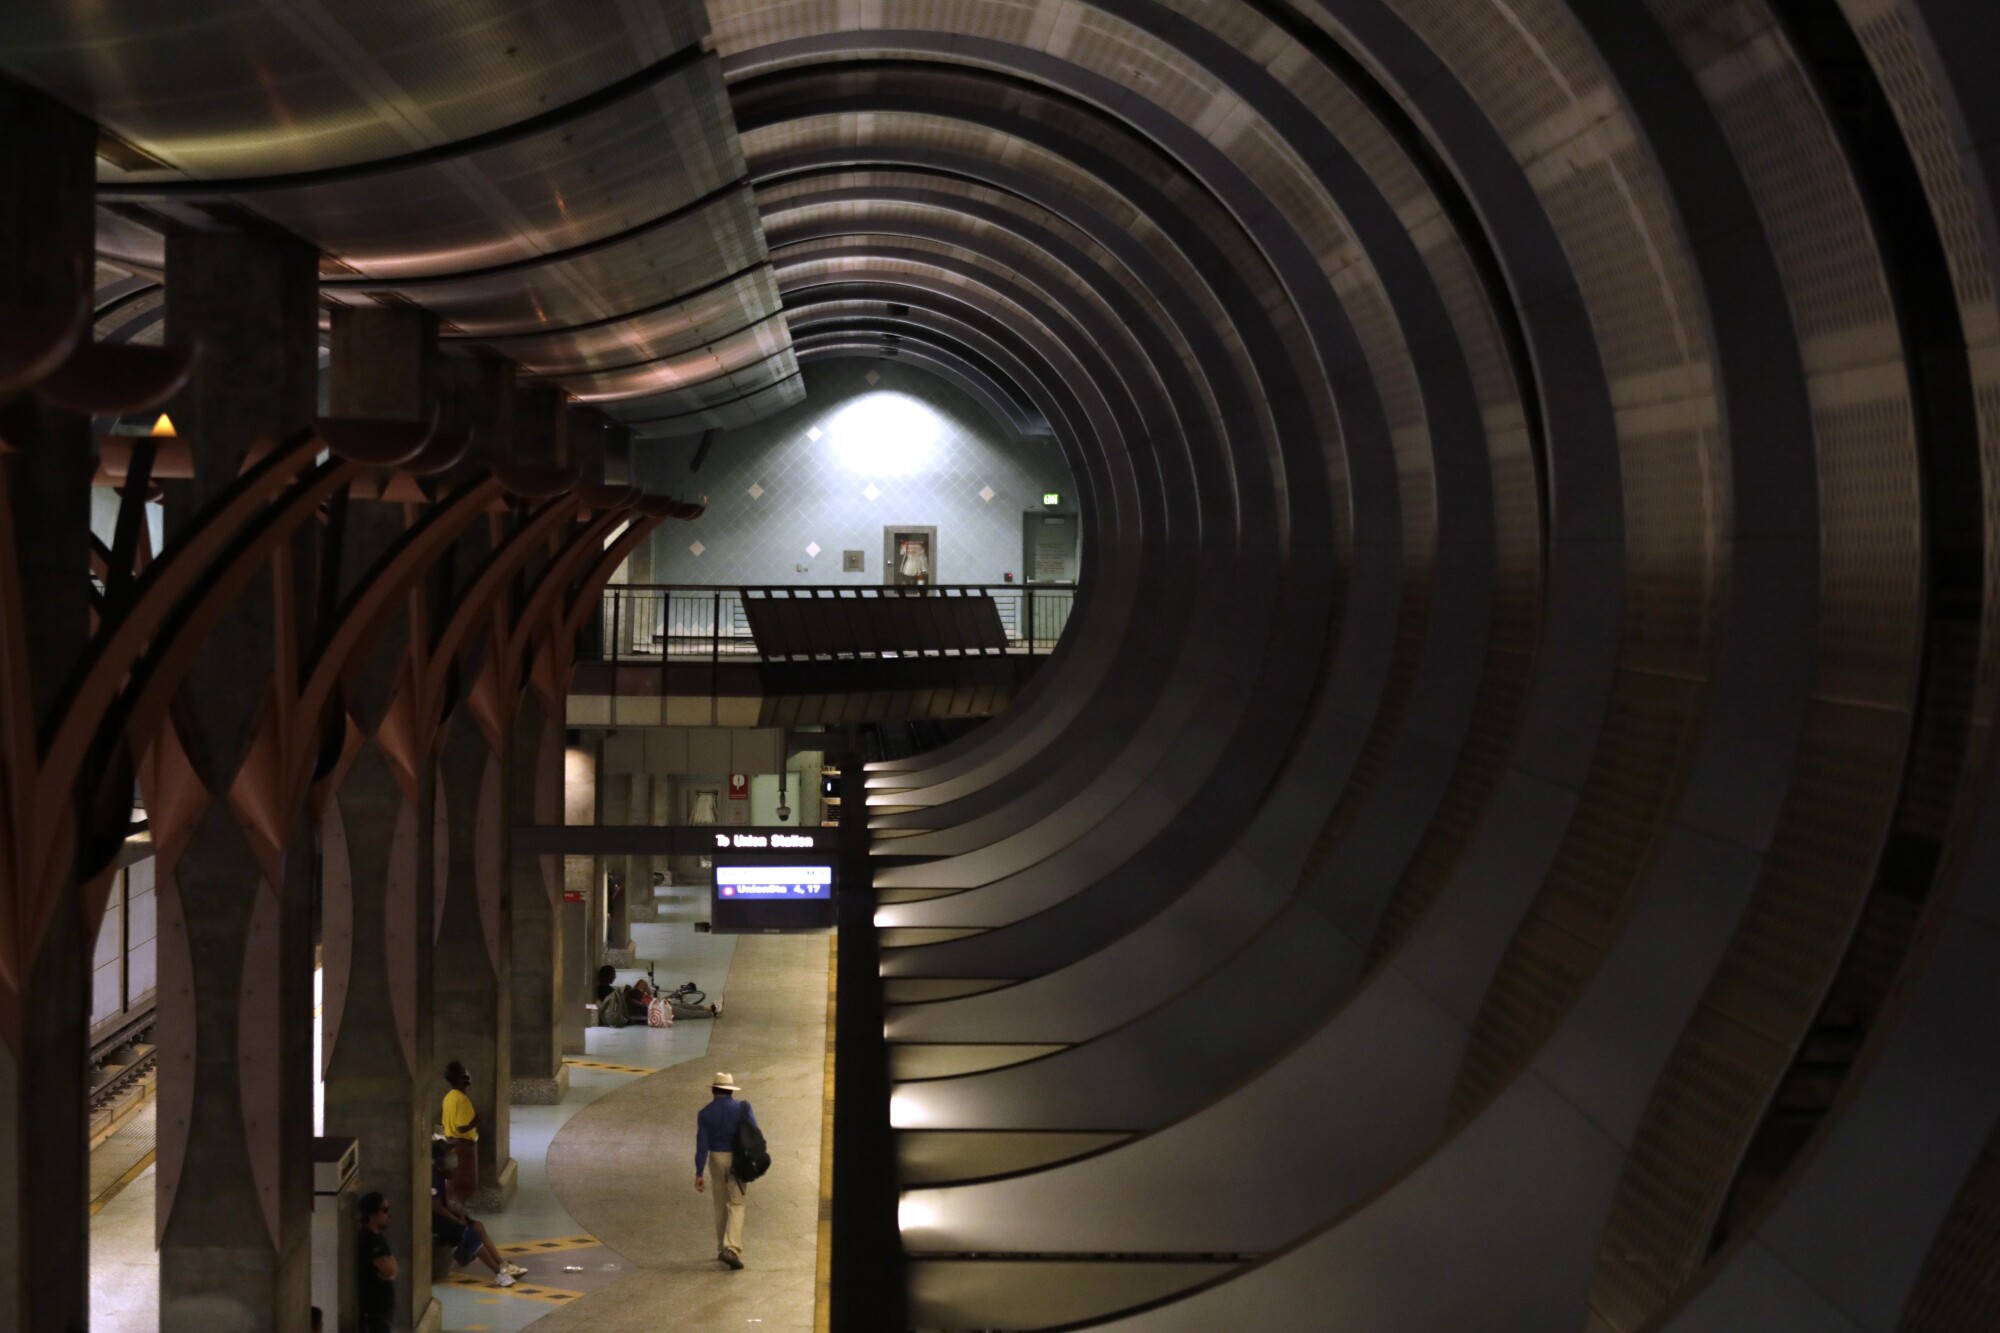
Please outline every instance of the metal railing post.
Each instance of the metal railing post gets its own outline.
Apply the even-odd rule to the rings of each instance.
[[[619,589],[613,589],[608,592],[612,605],[610,650],[608,657],[609,661],[614,664],[619,660],[622,640],[621,629],[624,597]]]

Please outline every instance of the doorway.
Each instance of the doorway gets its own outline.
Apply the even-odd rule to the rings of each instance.
[[[885,528],[884,569],[886,586],[915,586],[937,583],[937,531],[934,526],[892,525]]]
[[[722,823],[723,789],[718,783],[687,784],[680,788],[680,822],[685,825],[713,826]],[[674,880],[683,884],[704,883],[711,859],[705,854],[681,854],[671,858]]]
[[[718,823],[721,797],[721,788],[717,785],[696,785],[683,788],[683,822],[688,825],[713,825]]]

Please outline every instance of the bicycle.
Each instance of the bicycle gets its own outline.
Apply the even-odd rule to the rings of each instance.
[[[662,991],[660,987],[651,965],[649,965],[647,973],[648,977],[648,989],[654,995],[667,1001],[669,1005],[679,1004],[691,1007],[703,1007],[706,1003],[706,994],[692,980],[671,991]]]

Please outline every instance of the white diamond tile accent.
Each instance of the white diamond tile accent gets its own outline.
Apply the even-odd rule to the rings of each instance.
[[[706,548],[698,539],[690,545],[689,550],[694,556],[698,558],[703,554]]]
[[[882,377],[877,371],[871,369],[867,373],[865,377],[868,383],[872,386],[879,384]]]
[[[760,499],[765,492],[760,484],[754,483],[746,491],[752,500]]]
[[[732,433],[728,450],[715,450],[698,478],[712,500],[700,522],[659,537],[654,574],[661,583],[744,585],[867,581],[867,574],[839,573],[841,550],[872,547],[889,517],[949,528],[955,535],[932,575],[951,582],[996,582],[1021,561],[1021,529],[1015,499],[1075,488],[1060,453],[1044,440],[1013,441],[956,391],[906,367],[877,363],[881,386],[870,389],[868,360],[827,362],[812,369],[813,402]],[[891,388],[907,394],[940,414],[939,434],[932,455],[907,475],[889,476],[834,451],[831,417],[850,401]],[[804,547],[815,537],[821,554],[808,560]],[[705,551],[697,558],[691,546],[698,535]],[[809,425],[821,431],[817,444],[807,438]],[[880,494],[872,502],[864,492],[871,483]],[[979,494],[984,486],[995,492],[989,501]],[[752,484],[765,493],[753,499]]]
[[[820,554],[822,549],[816,542],[812,542],[805,548],[808,555],[812,557],[816,557]]]
[[[816,443],[822,438],[823,433],[818,426],[813,426],[807,430],[807,435],[810,440]]]
[[[873,501],[877,499],[882,492],[871,482],[862,492],[868,500]]]
[[[982,487],[978,494],[982,501],[990,503],[997,493],[990,485]]]

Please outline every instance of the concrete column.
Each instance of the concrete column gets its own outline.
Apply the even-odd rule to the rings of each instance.
[[[898,1216],[895,1137],[889,1114],[891,1079],[884,1031],[878,938],[873,926],[874,896],[859,726],[842,728],[839,875],[836,897],[839,946],[836,957],[834,1117],[831,1266],[836,1278],[831,1288],[830,1327],[837,1329],[902,1329],[910,1326]]]
[[[473,1079],[470,1093],[481,1116],[478,1208],[503,1208],[516,1188],[517,1171],[510,1148],[514,1076],[514,899],[525,891],[513,871],[510,829],[514,818],[532,818],[532,789],[523,798],[510,789],[521,783],[511,732],[496,747],[466,706],[461,706],[446,721],[441,751],[439,800],[446,842],[435,963],[436,1038],[440,1060],[461,1059]],[[454,482],[475,468],[511,457],[515,403],[515,366],[485,354],[447,356],[441,363],[442,429],[470,432],[471,449]],[[476,580],[497,539],[496,522],[480,522],[468,529],[439,571],[440,604],[451,604]],[[487,636],[472,635],[456,664],[461,701],[486,666]]]
[[[563,860],[562,948],[563,978],[560,994],[561,1045],[566,1054],[580,1055],[586,1052],[586,1006],[592,1001],[596,971],[604,961],[603,860],[594,857],[570,856]],[[575,734],[565,747],[564,821],[572,826],[602,823],[602,749],[600,732],[586,730]]]
[[[510,455],[519,461],[561,465],[572,461],[571,412],[567,394],[559,388],[548,385],[522,385],[514,388]]]
[[[434,316],[412,307],[338,307],[331,313],[328,414],[335,417],[417,422],[429,420],[437,405],[439,393],[437,322]]]
[[[514,363],[484,353],[446,353],[438,362],[441,428],[465,430],[471,435],[470,457],[484,464],[511,457],[516,369]]]
[[[657,600],[635,598],[627,604],[620,632],[623,642],[620,646],[624,651],[635,652],[651,649],[653,634],[665,628],[665,610]],[[612,581],[628,585],[646,585],[655,582],[655,543],[657,532],[633,548]],[[606,474],[616,473],[615,481],[635,483],[630,429],[616,425],[606,435]],[[649,894],[650,876],[634,890]]]
[[[631,966],[634,957],[630,929],[629,905],[633,887],[632,875],[636,858],[628,856],[607,857],[603,865],[606,962],[619,966]],[[603,806],[603,823],[610,825],[629,825],[636,822],[632,816],[633,793],[640,780],[632,773],[605,774],[600,777],[599,785]]]
[[[627,922],[656,921],[652,887],[653,857],[647,855],[628,858],[627,893]],[[643,771],[633,775],[630,823],[640,826],[653,826],[656,784],[651,774]]]
[[[587,857],[566,857],[564,864],[564,895],[560,910],[560,938],[562,982],[559,998],[560,1045],[565,1056],[581,1056],[587,1053],[588,1004],[592,1001],[595,974],[601,961],[601,948],[596,945],[600,929],[596,909],[597,895],[591,891],[597,860]]]
[[[435,958],[436,1048],[440,1061],[461,1060],[473,1078],[469,1092],[480,1115],[478,1207],[503,1208],[516,1189],[517,1168],[510,1154],[510,1104],[512,1092],[511,964],[513,945],[508,877],[507,754],[497,753],[467,711],[462,709],[448,726],[441,753],[439,799],[445,840],[443,896]]]
[[[379,1190],[391,1199],[398,1220],[388,1233],[399,1262],[397,1327],[434,1327],[440,1315],[430,1290],[429,1144],[443,1092],[433,1040],[433,966],[440,839],[432,738],[387,725],[409,683],[407,616],[391,615],[368,659],[350,670],[347,700],[350,727],[365,737],[322,816],[325,1108],[327,1134],[360,1140],[360,1191]],[[420,309],[338,308],[332,319],[329,410],[334,417],[427,421],[436,402],[437,321]],[[349,588],[406,529],[401,505],[359,500],[349,504],[341,567]]]
[[[594,408],[570,408],[570,461],[575,463],[579,482],[603,482],[608,479],[611,419]]]
[[[651,856],[635,856],[628,859],[627,892],[628,920],[653,920],[651,878],[653,863]],[[628,822],[636,826],[650,826],[652,822],[653,796],[653,781],[649,773],[641,772],[633,776]]]
[[[603,446],[603,479],[606,483],[625,485],[637,484],[633,464],[633,438],[631,428],[606,418],[604,423]]]
[[[433,950],[436,835],[434,782],[428,770],[412,784],[377,745],[363,745],[323,815],[325,918],[325,1122],[328,1135],[360,1140],[360,1190],[379,1190],[391,1200],[397,1221],[388,1234],[401,1270],[396,1293],[396,1328],[434,1327],[438,1316],[431,1291],[429,1207],[430,1133],[438,1119],[441,1083],[433,1040]]]
[[[88,1272],[87,1168],[84,1053],[87,1039],[90,941],[83,928],[81,895],[72,873],[61,886],[57,915],[16,995],[15,1021],[0,1036],[0,1327],[31,1333],[53,1333],[87,1327]],[[80,579],[88,566],[90,485],[94,451],[89,420],[22,400],[0,407],[0,433],[16,451],[0,455],[12,509],[0,511],[0,541],[12,542],[22,580],[3,594],[19,600],[33,636],[0,651],[26,660],[36,725],[54,718],[64,680],[82,653],[90,625]],[[0,82],[0,226],[0,307],[52,308],[89,279],[93,242],[94,126],[34,91]]]
[[[275,636],[282,629],[295,637],[285,650],[302,654],[312,635],[309,577],[318,535],[311,524],[295,539],[291,587],[276,588],[269,565],[257,575],[208,638],[178,701],[178,718],[194,777],[209,803],[178,861],[160,867],[158,1223],[161,1333],[304,1330],[309,1303],[312,1142],[312,837],[304,814],[272,862],[228,807],[276,665]],[[283,440],[309,424],[316,407],[318,256],[309,246],[277,233],[220,230],[171,233],[166,241],[167,342],[202,349],[194,378],[168,409],[193,454],[194,479],[164,484],[168,544],[239,472],[246,455],[261,440]]]
[[[669,775],[653,772],[649,775],[650,797],[650,825],[656,827],[665,827],[675,822],[673,781]],[[651,885],[651,872],[669,872],[670,879],[673,866],[672,857],[656,856],[647,859],[648,879],[648,900],[652,908],[651,920],[658,920],[660,899]]]
[[[512,1028],[512,1099],[515,1103],[544,1105],[560,1103],[568,1085],[568,1068],[563,1062],[559,997],[563,986],[560,925],[561,873],[559,856],[512,853],[507,866],[511,910],[512,962],[509,991]],[[537,695],[524,698],[515,727],[506,787],[512,823],[551,825],[563,822],[564,753],[561,719],[550,715]]]

